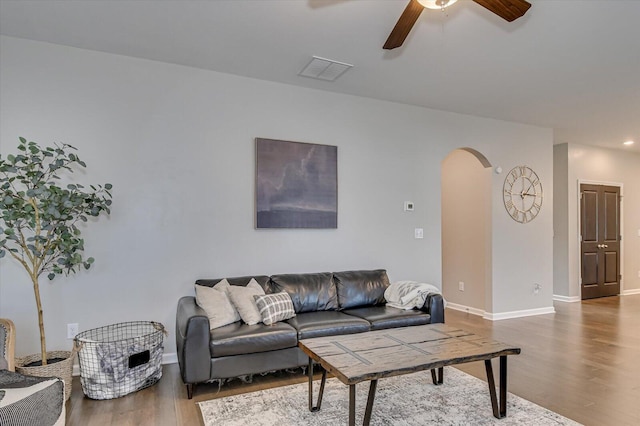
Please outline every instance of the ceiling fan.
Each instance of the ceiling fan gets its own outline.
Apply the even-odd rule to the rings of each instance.
[[[443,9],[455,3],[458,0],[410,0],[384,45],[383,48],[390,50],[401,46],[425,7],[432,9]],[[516,20],[525,14],[527,10],[531,7],[530,3],[524,0],[472,0],[476,3],[482,6],[509,22]]]

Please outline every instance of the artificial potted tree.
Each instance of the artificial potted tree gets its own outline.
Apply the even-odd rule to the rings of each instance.
[[[92,257],[84,258],[84,241],[82,237],[80,224],[87,221],[90,216],[97,217],[103,213],[110,214],[112,184],[92,185],[88,188],[76,183],[64,183],[64,173],[74,172],[74,168],[87,166],[75,153],[76,148],[67,144],[57,144],[44,148],[21,137],[17,148],[19,152],[15,155],[0,156],[0,257],[11,257],[23,266],[30,278],[34,292],[40,336],[41,353],[16,359],[16,369],[23,374],[62,377],[65,381],[66,398],[70,395],[74,351],[59,351],[47,352],[42,302],[39,289],[39,277],[46,273],[50,280],[61,274],[68,275],[84,268],[89,269],[94,261]]]

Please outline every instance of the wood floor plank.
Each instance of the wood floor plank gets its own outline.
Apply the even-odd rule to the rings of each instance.
[[[634,426],[640,424],[640,295],[587,300],[576,303],[555,303],[556,313],[545,315],[489,322],[477,316],[450,310],[446,310],[446,323],[485,337],[521,347],[521,355],[509,358],[509,391],[524,398],[586,425]],[[104,425],[167,425],[190,426],[203,424],[196,402],[307,381],[301,370],[296,373],[282,372],[264,376],[257,375],[250,384],[235,379],[219,388],[217,383],[197,385],[193,400],[188,400],[185,387],[181,381],[177,364],[163,366],[163,377],[159,383],[149,388],[115,400],[94,401],[84,397],[78,377],[74,378],[73,391],[67,406],[67,426]],[[486,375],[483,361],[457,366],[462,370],[486,381]]]

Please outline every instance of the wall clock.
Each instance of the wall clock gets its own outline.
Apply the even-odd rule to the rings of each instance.
[[[528,223],[537,216],[541,209],[543,198],[543,192],[542,185],[538,176],[529,166],[515,166],[507,175],[504,182],[503,191],[503,199],[505,207],[510,216],[516,221],[520,223]]]

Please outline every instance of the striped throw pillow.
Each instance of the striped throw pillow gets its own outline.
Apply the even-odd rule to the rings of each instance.
[[[255,295],[254,298],[259,312],[262,318],[262,322],[266,325],[271,325],[277,322],[291,318],[295,316],[295,310],[291,298],[288,293],[284,292],[265,295]]]

